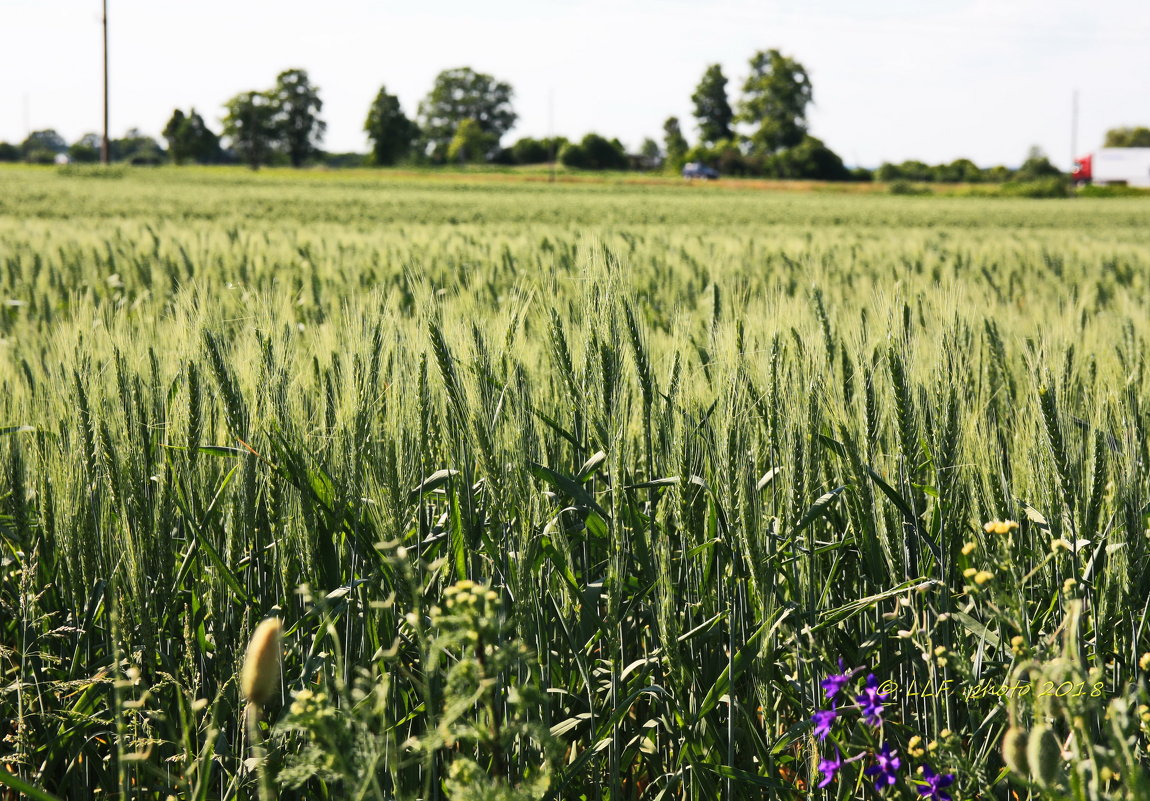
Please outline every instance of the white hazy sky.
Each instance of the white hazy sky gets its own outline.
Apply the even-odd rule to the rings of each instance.
[[[239,91],[268,88],[282,69],[303,67],[322,93],[329,151],[367,150],[362,123],[379,85],[386,85],[412,117],[440,69],[466,65],[512,83],[519,122],[504,143],[524,135],[543,136],[551,130],[574,138],[594,129],[636,148],[646,135],[659,139],[664,118],[679,115],[691,139],[695,134],[690,97],[707,64],[721,62],[734,100],[755,50],[777,47],[806,65],[815,89],[810,129],[852,165],[917,158],[932,163],[967,157],[982,165],[1019,163],[1035,143],[1063,166],[1070,164],[1072,91],[1079,90],[1078,152],[1099,147],[1106,128],[1131,124],[1150,125],[1150,0],[707,0],[438,0],[433,3],[355,0],[202,0],[180,3],[151,0],[109,0],[113,137],[134,126],[157,137],[173,108],[196,107],[217,131],[223,102]],[[101,126],[100,0],[0,0],[0,139],[20,142],[31,129],[56,128],[69,142]]]

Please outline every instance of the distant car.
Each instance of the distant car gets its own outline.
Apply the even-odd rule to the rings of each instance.
[[[684,165],[682,172],[682,177],[690,179],[699,178],[710,180],[718,179],[720,176],[718,171],[706,165],[695,162],[691,162]]]

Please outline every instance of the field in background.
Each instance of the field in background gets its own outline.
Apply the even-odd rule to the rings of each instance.
[[[284,798],[474,797],[611,799],[806,798],[835,742],[848,755],[894,743],[905,759],[894,797],[911,798],[920,763],[957,776],[955,797],[1004,798],[1027,785],[1005,775],[998,747],[1011,713],[1025,728],[1050,721],[1073,758],[1058,767],[1061,784],[1073,798],[1145,797],[1147,604],[1150,597],[1150,386],[1146,376],[1150,267],[1144,199],[1049,201],[782,193],[662,184],[550,184],[367,174],[204,169],[128,171],[113,179],[18,168],[0,170],[0,663],[0,768],[62,798],[251,798],[261,767]],[[267,760],[255,763],[236,678],[251,629],[270,613],[285,621],[282,683],[266,710]],[[822,743],[811,734],[810,715],[827,704],[819,684],[843,662],[890,684],[881,733],[847,713]],[[865,761],[845,766],[825,798],[872,794]],[[1000,688],[1030,682],[1035,692],[1010,700]],[[983,531],[996,518],[1020,523],[1004,534]]]

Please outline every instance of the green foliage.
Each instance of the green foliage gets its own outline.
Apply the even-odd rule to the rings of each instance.
[[[138,166],[156,166],[164,163],[168,159],[162,148],[156,140],[142,133],[139,129],[133,128],[128,131],[123,138],[114,139],[109,143],[110,151],[110,157],[113,162],[123,162]]]
[[[888,189],[889,193],[893,195],[926,195],[931,194],[930,188],[922,185],[914,183],[908,180],[899,178],[890,182]]]
[[[0,162],[18,162],[21,158],[22,152],[20,147],[8,142],[0,141]]]
[[[587,157],[591,169],[608,170],[623,170],[628,168],[628,162],[623,145],[617,138],[609,140],[595,133],[589,133],[583,137],[580,143]]]
[[[658,143],[654,139],[647,137],[642,141],[639,152],[642,157],[652,163],[657,162],[662,159],[663,153]]]
[[[98,134],[88,133],[69,147],[68,152],[69,158],[72,163],[83,164],[88,164],[100,162],[102,139]]]
[[[713,144],[721,140],[731,140],[734,136],[732,126],[734,114],[727,98],[726,87],[727,81],[719,64],[713,64],[708,67],[691,99],[694,105],[694,114],[699,128],[701,143]]]
[[[374,164],[384,166],[393,165],[408,155],[414,142],[420,135],[418,127],[404,114],[397,97],[388,93],[385,87],[381,86],[370,108],[364,127],[372,146],[372,159]]]
[[[559,154],[568,143],[566,137],[554,137],[539,139],[525,137],[518,140],[510,149],[512,163],[526,165],[547,163],[557,158]]]
[[[326,129],[326,123],[318,116],[323,107],[318,88],[312,85],[306,71],[298,68],[283,71],[277,77],[275,86],[267,95],[273,110],[272,122],[277,140],[293,166],[297,168],[320,153],[319,147]]]
[[[806,136],[799,144],[768,156],[746,153],[735,141],[721,140],[711,147],[699,145],[688,151],[685,160],[701,162],[719,170],[722,175],[761,177],[780,179],[796,179],[837,181],[850,180],[852,176],[843,164],[841,158],[815,137]]]
[[[780,150],[797,146],[803,141],[807,131],[806,109],[813,99],[813,89],[805,69],[799,62],[775,49],[757,52],[750,60],[750,73],[744,83],[738,119],[755,127],[749,138],[754,152],[763,155],[770,155]]]
[[[1070,183],[1065,177],[1055,177],[1035,178],[1031,177],[1024,180],[1017,180],[1004,183],[1001,188],[1002,194],[1006,196],[1037,198],[1064,198],[1070,196]]]
[[[179,109],[175,109],[162,133],[168,144],[168,152],[172,161],[178,165],[191,161],[202,164],[213,164],[220,160],[221,154],[218,136],[208,128],[201,116],[193,108],[187,116]]]
[[[589,133],[577,144],[567,143],[560,152],[560,161],[564,166],[576,169],[605,170],[626,170],[629,165],[623,146],[617,139],[609,140],[595,133]]]
[[[1047,156],[1037,147],[1031,147],[1026,160],[1012,176],[1013,180],[1019,182],[1030,182],[1062,177],[1062,172],[1050,162]]]
[[[1137,127],[1121,127],[1108,130],[1105,137],[1104,147],[1138,147],[1145,148],[1150,147],[1150,128],[1139,126]]]
[[[355,152],[337,153],[325,152],[322,155],[322,163],[327,167],[336,169],[349,168],[355,168],[373,165],[376,165],[374,155]]]
[[[446,156],[449,161],[460,163],[482,163],[486,161],[498,143],[497,139],[494,135],[484,131],[478,122],[472,119],[464,119],[458,126],[447,150]]]
[[[54,162],[56,155],[67,152],[67,142],[53,129],[48,129],[33,132],[21,143],[21,150],[24,160],[30,163],[50,164]]]
[[[1057,168],[1053,167],[1044,155],[1038,154],[1030,158],[1017,172],[1003,166],[980,168],[968,159],[958,159],[948,164],[930,165],[917,160],[908,160],[899,164],[883,163],[875,173],[874,179],[881,182],[956,183],[1003,183],[1011,181],[1026,182],[1059,175]]]
[[[667,167],[674,172],[678,172],[686,162],[689,145],[681,130],[679,121],[677,117],[670,117],[664,123],[663,129],[664,133],[664,147]]]
[[[563,166],[574,169],[591,169],[591,164],[590,159],[581,144],[575,143],[567,143],[561,149],[559,155],[559,161]]]
[[[817,138],[807,135],[799,144],[776,153],[765,160],[762,170],[765,176],[789,179],[809,179],[831,181],[849,180],[850,175],[841,158]]]
[[[512,107],[513,92],[509,83],[498,81],[489,75],[476,72],[467,66],[443,71],[437,76],[431,91],[421,103],[419,109],[420,125],[429,153],[433,159],[441,161],[447,158],[447,150],[455,136],[458,127],[466,120],[471,120],[497,145],[504,134],[514,126],[517,116]]]
[[[248,91],[236,95],[225,104],[225,116],[223,122],[223,133],[230,141],[230,145],[236,156],[254,170],[267,163],[271,157],[279,137],[279,130],[276,120],[278,112],[273,98],[266,92]]]

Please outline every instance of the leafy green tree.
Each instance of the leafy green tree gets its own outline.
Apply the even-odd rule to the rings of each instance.
[[[975,183],[983,181],[983,173],[973,162],[964,158],[955,160],[948,164],[940,164],[933,169],[935,181],[946,183]]]
[[[465,119],[459,125],[448,147],[447,156],[449,161],[464,163],[476,163],[486,161],[489,154],[497,147],[498,141],[494,135],[482,129],[477,120]]]
[[[748,156],[741,151],[736,141],[729,139],[722,139],[710,145],[701,143],[691,148],[685,155],[685,161],[701,163],[716,169],[723,175],[742,176],[762,174],[762,159],[757,156]]]
[[[1150,147],[1150,128],[1144,127],[1120,127],[1107,131],[1104,143],[1104,147]]]
[[[141,166],[154,166],[164,163],[166,156],[162,148],[156,140],[146,135],[137,128],[132,128],[122,138],[111,140],[110,145],[110,156],[113,161],[124,162]]]
[[[559,156],[560,163],[567,167],[575,169],[591,169],[590,162],[585,151],[579,143],[568,143],[562,149]]]
[[[220,149],[218,136],[208,128],[201,116],[193,108],[187,116],[177,108],[162,132],[169,145],[169,153],[174,163],[181,164],[189,159],[199,163],[214,163],[220,161]]]
[[[100,160],[101,137],[94,133],[87,133],[69,147],[68,152],[69,159],[75,163],[96,163]]]
[[[568,144],[561,153],[560,161],[566,166],[578,169],[611,170],[627,170],[629,163],[624,147],[618,139],[608,139],[596,133],[589,133],[577,144]]]
[[[0,142],[0,162],[15,162],[20,160],[21,156],[21,151],[19,147],[8,142]]]
[[[289,69],[279,74],[274,88],[269,95],[275,111],[274,120],[278,138],[293,167],[299,168],[310,158],[320,153],[319,146],[326,129],[326,123],[318,117],[323,105],[316,87],[311,84],[307,72],[301,69]]]
[[[768,158],[764,165],[764,172],[773,177],[788,179],[799,179],[833,181],[847,180],[851,177],[841,158],[817,138],[807,135],[799,144],[781,151]]]
[[[617,138],[609,140],[602,136],[594,133],[588,133],[581,141],[581,146],[586,155],[591,169],[604,170],[625,170],[628,166],[628,160],[623,146]]]
[[[438,160],[444,159],[458,127],[466,120],[471,119],[483,133],[491,135],[496,146],[503,135],[512,128],[517,118],[511,104],[513,93],[511,86],[507,83],[495,80],[492,76],[476,72],[467,66],[442,71],[437,77],[430,93],[420,104],[419,113],[423,134],[432,156]]]
[[[641,160],[639,165],[641,169],[646,170],[658,169],[663,164],[663,153],[658,143],[653,139],[648,137],[644,139],[640,146],[639,153]]]
[[[404,114],[397,97],[388,93],[385,87],[381,86],[370,108],[364,126],[367,135],[372,144],[372,156],[375,164],[383,166],[392,165],[408,154],[414,141],[419,135],[419,128]]]
[[[1037,146],[1031,146],[1026,160],[1013,176],[1013,180],[1020,182],[1029,182],[1049,178],[1059,177],[1063,173],[1051,163],[1045,153]]]
[[[757,52],[750,60],[751,71],[744,84],[739,119],[756,127],[750,138],[753,150],[767,155],[800,144],[807,132],[806,108],[813,100],[812,85],[804,67],[798,62],[775,49]]]
[[[221,159],[221,152],[219,136],[209,128],[203,119],[193,107],[179,133],[180,138],[184,141],[192,159],[196,162],[202,164],[218,163]]]
[[[686,154],[689,148],[689,144],[681,131],[680,123],[677,117],[670,117],[665,122],[663,127],[664,133],[664,143],[666,155],[666,165],[673,170],[678,171],[685,162]]]
[[[733,138],[732,124],[734,119],[734,114],[727,97],[726,87],[728,82],[719,64],[713,64],[707,68],[692,98],[695,109],[694,114],[698,123],[701,141],[710,145],[721,140]]]
[[[511,148],[513,162],[520,164],[539,164],[548,162],[550,158],[550,153],[546,143],[540,140],[528,137],[524,137],[515,142]]]
[[[524,165],[548,163],[556,159],[568,143],[565,137],[550,137],[539,139],[524,137],[514,143],[510,149],[512,163]]]
[[[32,163],[52,163],[58,154],[66,153],[68,146],[66,142],[53,128],[33,132],[25,139],[21,146],[21,150],[25,161]]]
[[[163,137],[167,140],[170,157],[177,166],[183,164],[189,156],[185,143],[181,135],[181,129],[185,124],[187,118],[183,111],[177,108],[169,119],[162,131]]]
[[[225,116],[223,122],[223,130],[238,158],[246,163],[254,170],[267,163],[273,152],[279,131],[276,123],[277,109],[269,95],[265,92],[249,91],[236,95],[225,104]]]

